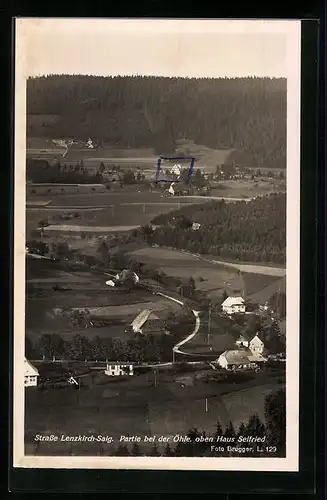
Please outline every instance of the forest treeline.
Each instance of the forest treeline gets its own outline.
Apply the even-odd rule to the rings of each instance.
[[[281,193],[257,198],[248,202],[227,203],[223,200],[191,205],[183,207],[179,210],[158,216],[153,219],[152,223],[159,226],[148,237],[148,243],[157,244],[187,250],[193,253],[207,254],[217,257],[234,259],[239,261],[266,262],[285,264],[286,258],[286,197],[285,193]],[[192,228],[193,221],[202,225],[196,232]]]
[[[286,160],[286,79],[253,78],[221,79],[204,78],[194,79],[136,76],[122,77],[108,77],[77,75],[52,75],[28,79],[27,84],[28,136],[52,138],[58,137],[88,140],[89,136],[98,141],[104,141],[112,146],[127,148],[153,148],[158,155],[174,153],[177,140],[186,139],[213,149],[234,148],[237,152],[237,158],[246,166],[285,168]],[[44,119],[33,120],[33,115],[43,115]]]

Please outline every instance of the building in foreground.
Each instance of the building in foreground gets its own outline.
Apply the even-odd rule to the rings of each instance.
[[[238,296],[239,297],[227,297],[224,301],[221,306],[223,311],[227,314],[244,313],[246,312],[246,308],[244,299],[242,297]]]
[[[252,352],[248,349],[238,349],[234,350],[228,350],[223,352],[216,361],[219,366],[227,370],[232,370],[249,369],[258,367],[262,363],[266,361],[266,359],[260,353],[256,352]]]
[[[25,358],[24,361],[24,386],[26,387],[37,386],[39,374],[38,370],[32,365],[32,363]]]

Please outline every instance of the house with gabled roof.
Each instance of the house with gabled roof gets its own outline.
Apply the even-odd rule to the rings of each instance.
[[[261,354],[256,352],[252,353],[249,349],[236,349],[234,350],[228,350],[223,352],[216,361],[219,366],[227,370],[237,370],[255,368],[261,363],[267,361]]]
[[[38,379],[39,375],[39,371],[33,366],[31,362],[24,358],[24,386],[27,387],[33,386],[37,386]]]
[[[161,311],[154,311],[150,309],[145,309],[139,313],[130,325],[131,328],[134,333],[138,333],[145,334],[165,333],[167,329],[166,327],[165,318],[161,313]]]
[[[238,339],[236,341],[236,345],[240,348],[245,348],[243,347],[250,349],[251,352],[257,352],[261,354],[263,353],[265,347],[264,342],[260,339],[259,334],[245,334],[245,333],[240,335]]]
[[[232,314],[239,313],[245,313],[246,309],[245,302],[243,298],[244,297],[238,296],[236,297],[227,297],[223,302],[221,305],[223,312],[224,312],[230,315]]]

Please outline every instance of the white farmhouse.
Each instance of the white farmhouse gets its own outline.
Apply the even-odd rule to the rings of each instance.
[[[242,369],[251,368],[252,364],[249,358],[249,352],[245,349],[241,350],[228,350],[222,353],[217,360],[217,364],[223,368],[227,370]]]
[[[230,315],[237,313],[245,313],[246,309],[245,302],[243,298],[241,297],[227,297],[223,303],[222,304],[222,311]]]
[[[248,348],[252,353],[255,352],[262,354],[264,350],[264,342],[259,338],[258,334],[254,335],[249,335],[243,334],[237,339],[236,344],[239,348]]]
[[[259,364],[264,362],[267,360],[260,353],[256,352],[252,352],[248,349],[238,349],[234,350],[228,350],[222,353],[216,361],[218,365],[227,370],[236,370],[254,368],[258,367]]]
[[[252,353],[257,353],[262,354],[264,350],[264,342],[260,339],[258,335],[256,335],[250,340],[249,345],[249,349],[250,349]]]
[[[24,386],[26,387],[37,386],[37,384],[39,373],[37,369],[25,358],[24,361]]]

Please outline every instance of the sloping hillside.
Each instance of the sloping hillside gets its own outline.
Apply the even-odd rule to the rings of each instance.
[[[286,80],[262,78],[218,79],[196,79],[145,77],[102,77],[74,75],[52,75],[52,76],[29,79],[27,87],[28,119],[28,136],[52,138],[61,137],[72,137],[86,140],[90,137],[100,141],[106,141],[113,146],[121,148],[154,148],[156,154],[168,154],[175,151],[176,141],[186,138],[214,150],[225,149],[236,149],[241,156],[243,166],[286,168]],[[56,119],[37,119],[37,114],[47,117],[56,115]]]

